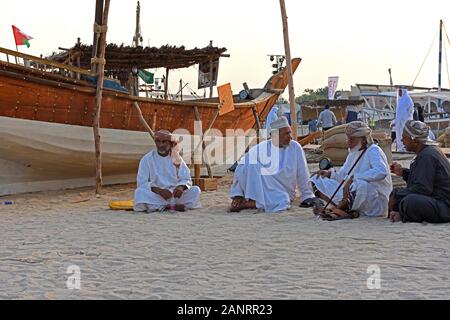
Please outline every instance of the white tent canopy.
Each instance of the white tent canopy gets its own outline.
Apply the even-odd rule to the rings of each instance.
[[[450,103],[450,92],[446,91],[441,92],[437,91],[429,91],[431,92],[412,93],[410,93],[410,95],[413,99],[416,98],[424,98],[439,99],[442,101],[449,101]]]

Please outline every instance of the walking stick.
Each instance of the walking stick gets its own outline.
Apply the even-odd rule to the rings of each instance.
[[[358,163],[367,150],[367,146],[359,156],[354,164],[351,168],[346,176],[340,184],[322,211],[323,214],[327,208],[331,203],[335,196],[336,196],[340,189],[347,180],[351,173]]]

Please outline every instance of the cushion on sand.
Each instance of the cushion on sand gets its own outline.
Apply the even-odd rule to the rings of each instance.
[[[133,210],[134,205],[134,201],[133,200],[129,200],[127,201],[111,201],[109,204],[110,209],[115,210]]]

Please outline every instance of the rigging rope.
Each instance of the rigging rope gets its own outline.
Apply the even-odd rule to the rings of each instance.
[[[190,91],[191,95],[199,99],[202,97],[198,96],[196,92],[191,88],[189,84],[188,83],[187,87]]]
[[[428,57],[433,46],[438,34],[438,32],[437,31],[434,37],[433,41],[431,45],[423,62],[412,84],[413,87],[415,83],[415,82],[417,79],[426,61],[426,60]]]
[[[444,48],[444,54],[445,60],[447,71],[447,78],[449,82],[449,89],[450,87],[450,79],[449,74],[448,61],[447,50],[445,45]]]
[[[449,85],[449,89],[450,87],[450,77],[449,73],[448,60],[447,49],[445,45],[444,46],[444,51],[446,64],[447,70],[447,74]],[[449,43],[450,46],[450,40],[444,24],[443,23],[443,28],[446,35],[447,39]]]
[[[443,24],[443,28],[447,38],[449,44],[450,46],[450,39],[446,30],[445,24]]]

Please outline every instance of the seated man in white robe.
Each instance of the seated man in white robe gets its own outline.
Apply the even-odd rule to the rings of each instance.
[[[328,202],[342,181],[347,178],[349,172],[361,154],[365,151],[346,182],[336,195],[330,207],[331,209],[328,213],[329,220],[333,220],[343,218],[355,218],[361,215],[376,217],[387,215],[388,211],[389,196],[392,190],[392,181],[389,167],[386,156],[379,146],[373,144],[373,140],[371,136],[371,130],[366,123],[358,121],[350,123],[346,129],[346,133],[348,141],[349,153],[343,167],[338,170],[322,170],[310,179],[317,196]],[[320,213],[321,208],[315,208],[315,214]]]
[[[291,129],[285,116],[271,123],[271,133],[272,139],[264,141],[250,149],[248,153],[240,160],[235,172],[234,180],[231,187],[230,196],[232,200],[230,212],[238,212],[245,209],[258,209],[268,212],[279,212],[289,209],[296,196],[296,188],[299,187],[302,201],[310,200],[315,197],[308,182],[309,173],[303,149],[299,143],[292,140]]]
[[[171,210],[184,211],[187,209],[195,209],[201,207],[199,200],[201,191],[198,186],[192,186],[192,182],[189,169],[179,154],[175,137],[169,131],[163,130],[156,132],[154,138],[157,150],[153,150],[144,156],[140,162],[137,178],[137,187],[134,198],[134,210],[140,212],[146,211],[147,212],[163,211],[170,208]]]

